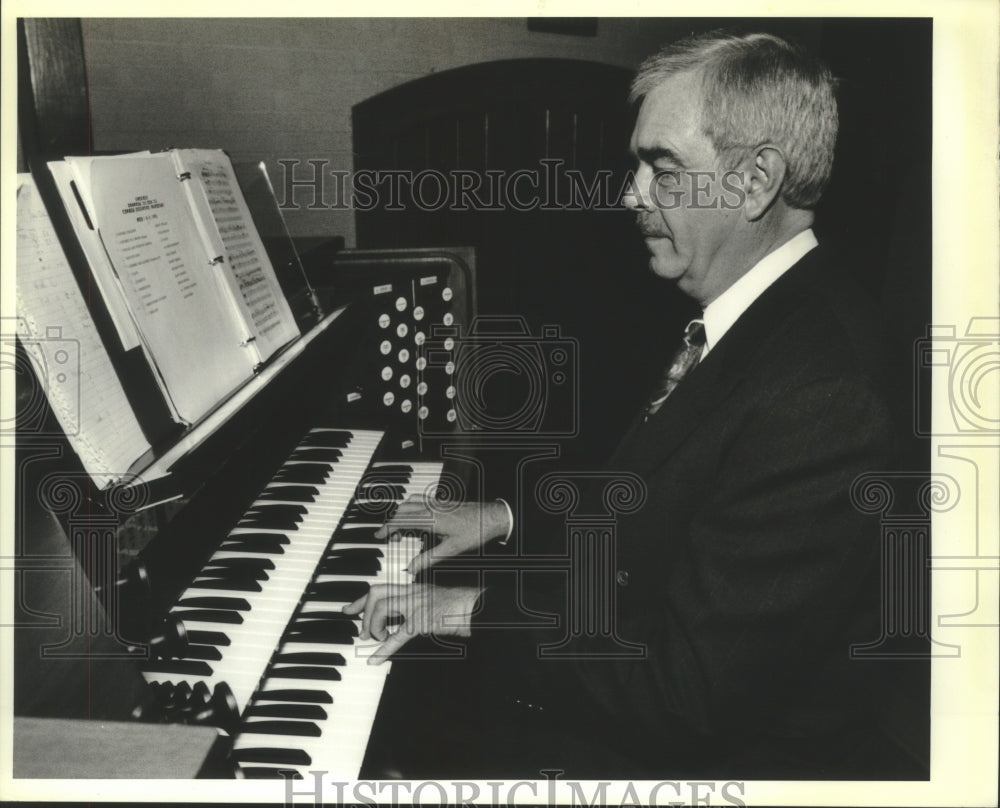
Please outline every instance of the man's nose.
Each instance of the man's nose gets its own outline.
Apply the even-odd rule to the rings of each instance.
[[[652,176],[652,170],[647,166],[641,165],[633,173],[630,180],[629,188],[623,196],[623,204],[626,209],[631,211],[646,210],[650,209],[650,183]]]

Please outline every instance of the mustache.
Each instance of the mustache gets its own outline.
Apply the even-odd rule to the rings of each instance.
[[[649,238],[668,237],[672,234],[663,227],[662,223],[658,222],[647,214],[639,213],[636,218],[636,224],[641,234],[645,238]]]

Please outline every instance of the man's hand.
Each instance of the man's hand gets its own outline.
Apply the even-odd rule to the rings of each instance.
[[[381,647],[368,659],[368,664],[381,664],[416,635],[457,636],[466,637],[471,635],[471,617],[477,600],[482,590],[474,587],[441,587],[424,584],[402,585],[381,585],[372,586],[367,595],[344,607],[343,612],[352,615],[363,613],[360,637],[363,641],[372,638],[382,642]],[[394,632],[389,630],[389,621],[403,619]]]
[[[409,563],[408,570],[415,575],[441,558],[451,557],[481,547],[489,541],[506,535],[510,528],[507,508],[500,502],[473,502],[456,505],[449,503],[445,508],[432,498],[415,495],[400,504],[394,516],[374,534],[377,539],[399,533],[426,530],[429,522],[431,533],[440,541],[417,556]]]

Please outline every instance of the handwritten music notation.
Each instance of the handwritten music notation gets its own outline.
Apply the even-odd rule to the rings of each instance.
[[[64,433],[94,482],[102,488],[124,475],[132,465],[149,447],[105,348],[42,201],[30,175],[19,175],[17,193],[17,287],[18,335],[35,368],[35,374]]]

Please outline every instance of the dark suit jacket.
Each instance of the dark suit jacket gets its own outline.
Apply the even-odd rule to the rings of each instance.
[[[537,659],[537,649],[568,634],[566,587],[523,580],[527,591],[516,595],[497,586],[486,590],[476,625],[518,620],[522,605],[563,616],[559,627],[485,632],[490,650],[475,650],[487,660],[501,648],[498,666],[517,698],[544,707],[545,721],[579,721],[580,732],[604,731],[611,745],[637,767],[616,774],[654,776],[672,771],[734,777],[853,777],[878,764],[881,740],[872,734],[872,702],[880,682],[876,663],[851,660],[848,646],[877,638],[879,614],[879,525],[851,505],[851,481],[864,472],[892,467],[894,430],[885,392],[876,321],[861,295],[813,250],[757,299],[647,423],[637,417],[612,458],[608,468],[638,474],[647,488],[646,504],[634,514],[618,517],[614,622],[619,639],[646,646],[645,659]],[[595,655],[610,648],[606,638],[573,636],[564,650]]]

